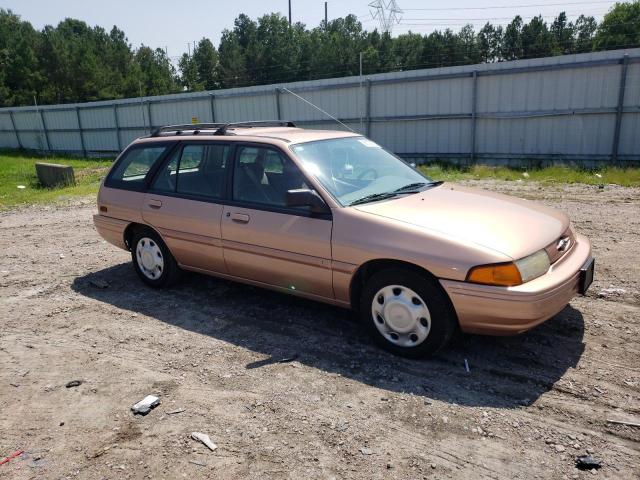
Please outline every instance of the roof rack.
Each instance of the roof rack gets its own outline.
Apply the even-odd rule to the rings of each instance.
[[[163,126],[156,129],[151,133],[150,137],[159,137],[164,133],[175,132],[175,135],[180,135],[184,132],[192,132],[193,135],[198,135],[204,130],[215,130],[207,134],[220,135],[227,135],[227,129],[240,127],[244,128],[265,127],[275,126],[286,127],[297,127],[292,121],[272,120],[262,120],[260,121],[233,122],[227,123],[203,123],[176,125]]]
[[[297,127],[294,123],[290,121],[274,120],[264,120],[260,121],[256,121],[236,122],[228,123],[223,125],[214,132],[214,135],[225,135],[228,128],[237,128],[239,127],[246,128],[280,126],[281,127]]]
[[[218,129],[226,124],[220,123],[197,123],[195,124],[169,125],[156,128],[151,134],[151,137],[159,137],[162,133],[171,132],[176,132],[175,135],[180,135],[184,131],[188,131],[197,134],[202,130],[213,129]]]

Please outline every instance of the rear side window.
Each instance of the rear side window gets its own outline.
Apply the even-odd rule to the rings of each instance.
[[[130,149],[118,163],[110,175],[108,181],[108,186],[119,188],[138,190],[142,188],[146,177],[152,167],[165,152],[169,146],[164,145],[162,146],[154,146]]]
[[[223,196],[226,177],[225,171],[231,146],[224,144],[212,144],[195,144],[187,145],[182,149],[173,154],[169,161],[160,171],[156,177],[152,186],[153,191],[175,193],[190,196],[218,199]]]

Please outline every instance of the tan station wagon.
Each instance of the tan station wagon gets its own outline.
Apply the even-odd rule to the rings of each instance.
[[[524,200],[429,179],[369,139],[353,133],[296,128],[292,123],[277,121],[159,127],[152,135],[135,140],[116,160],[99,191],[95,227],[108,242],[130,251],[136,272],[151,287],[166,287],[176,280],[182,268],[354,309],[361,317],[364,326],[380,345],[395,353],[415,357],[432,353],[443,347],[458,328],[465,332],[501,335],[522,333],[559,313],[576,293],[584,293],[592,281],[594,265],[589,240],[574,231],[564,213]]]

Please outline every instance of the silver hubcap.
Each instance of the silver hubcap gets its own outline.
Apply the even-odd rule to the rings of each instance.
[[[389,285],[379,290],[372,300],[372,315],[375,326],[388,341],[396,345],[404,347],[410,347],[419,345],[428,337],[431,325],[431,319],[429,311],[423,299],[411,289],[400,285]]]
[[[162,253],[159,247],[155,241],[147,237],[143,237],[138,242],[136,248],[136,254],[138,266],[144,275],[148,278],[153,280],[157,279],[162,275],[164,264]]]

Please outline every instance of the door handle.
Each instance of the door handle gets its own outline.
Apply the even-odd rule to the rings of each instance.
[[[234,213],[232,215],[231,213],[231,218],[234,222],[241,223],[248,223],[250,219],[250,216],[246,214]]]
[[[150,199],[148,200],[148,204],[151,208],[155,208],[157,209],[161,207],[162,205],[162,201],[155,199]]]

